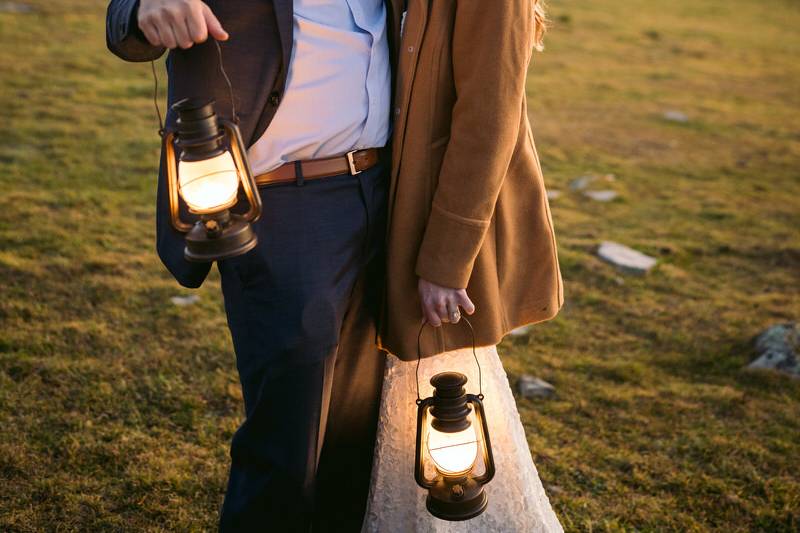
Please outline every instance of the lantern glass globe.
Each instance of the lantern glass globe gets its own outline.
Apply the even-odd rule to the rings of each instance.
[[[226,151],[210,159],[195,161],[180,161],[178,165],[179,186],[181,196],[192,212],[203,214],[214,212],[229,207],[235,203],[239,184],[239,179],[236,166],[230,152]]]
[[[427,442],[428,453],[437,469],[443,474],[452,475],[465,473],[472,468],[477,458],[478,450],[478,442],[474,428],[474,423],[467,428],[461,431],[453,433],[448,433],[437,430],[433,427],[429,427]]]

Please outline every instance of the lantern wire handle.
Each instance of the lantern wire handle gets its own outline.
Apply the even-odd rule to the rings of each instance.
[[[461,319],[466,323],[470,330],[472,339],[472,352],[478,369],[479,389],[478,399],[483,400],[484,396],[482,392],[482,370],[477,355],[475,331],[471,323],[467,318],[462,316]],[[417,397],[416,403],[419,405],[422,401],[420,394],[419,375],[419,371],[421,359],[421,338],[425,327],[428,323],[427,321],[423,321],[418,334],[417,344],[418,354],[415,373]]]
[[[231,115],[232,121],[236,124],[240,123],[236,111],[233,88],[229,77],[224,67],[221,46],[219,41],[215,39],[214,41],[217,52],[220,72],[224,79],[228,88],[231,104]]]
[[[155,67],[155,63],[152,59],[150,62],[151,68],[154,84],[153,101],[157,116],[159,124],[159,131],[158,129],[159,136],[163,137],[165,131],[162,117],[160,109],[158,102],[158,79]]]
[[[214,42],[217,52],[220,72],[227,86],[231,103],[231,119],[235,124],[239,125],[239,118],[236,112],[233,87],[230,79],[224,67],[221,46],[219,41],[214,38]],[[155,61],[151,60],[150,63],[154,84],[153,101],[159,124],[158,134],[163,137],[165,132],[164,123],[158,102],[158,78],[155,66]]]

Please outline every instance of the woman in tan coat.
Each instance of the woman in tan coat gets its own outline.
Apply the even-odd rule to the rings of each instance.
[[[533,49],[540,49],[544,27],[543,6],[536,0],[408,0],[399,52],[393,144],[393,168],[389,207],[387,291],[380,340],[388,355],[369,506],[364,531],[561,531],[533,464],[511,390],[495,347],[505,334],[516,327],[553,318],[563,304],[563,291],[549,206],[527,114],[526,76]],[[432,517],[425,511],[425,491],[417,487],[413,477],[416,400],[416,362],[420,339],[419,387],[423,397],[431,394],[430,376],[448,369],[468,375],[467,391],[478,393],[478,372],[470,349],[472,338],[466,324],[458,324],[462,311],[472,316],[482,373],[482,388],[497,469],[495,479],[486,487],[490,507],[478,517],[457,527]],[[423,319],[428,325],[418,337]]]
[[[533,49],[542,45],[541,6],[534,0],[505,0],[498,2],[459,0],[409,0],[400,47],[394,113],[393,168],[389,207],[387,298],[381,336],[382,347],[406,361],[417,357],[417,335],[423,315],[433,326],[456,321],[459,306],[472,316],[479,346],[496,345],[512,328],[553,318],[564,301],[550,210],[527,113],[526,75]],[[471,340],[466,327],[437,327],[423,336],[423,357],[467,346]]]

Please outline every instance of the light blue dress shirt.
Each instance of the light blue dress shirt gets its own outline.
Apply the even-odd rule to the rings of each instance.
[[[383,0],[294,0],[294,42],[285,91],[274,117],[267,130],[247,152],[254,174],[268,172],[287,162],[323,158],[344,154],[350,150],[385,146],[390,132],[391,78],[386,27],[386,10]]]

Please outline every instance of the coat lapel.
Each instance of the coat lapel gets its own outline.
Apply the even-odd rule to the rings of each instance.
[[[428,0],[409,0],[408,11],[406,15],[405,28],[400,41],[398,67],[396,79],[397,92],[394,104],[395,110],[395,129],[393,155],[398,158],[404,139],[408,104],[417,68],[419,57],[419,48],[426,30],[428,17]]]
[[[281,41],[282,51],[282,58],[284,69],[288,71],[288,66],[290,61],[293,42],[293,0],[273,0],[274,8]]]
[[[394,203],[397,187],[397,178],[401,163],[400,158],[405,135],[409,100],[419,58],[419,48],[427,27],[429,0],[408,0],[408,9],[406,16],[404,32],[399,43],[399,54],[393,107],[394,131],[392,143],[392,164],[391,181],[389,195],[389,217],[391,217],[392,207]],[[404,0],[395,0],[399,5]],[[397,22],[399,31],[400,18]]]
[[[397,60],[400,41],[400,34],[402,15],[405,4],[405,0],[385,0],[387,15],[387,26],[389,30],[389,40],[391,64],[394,72],[397,65]]]

